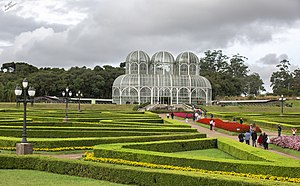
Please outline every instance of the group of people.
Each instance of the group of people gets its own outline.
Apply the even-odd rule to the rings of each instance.
[[[170,114],[168,112],[166,116],[168,117],[166,118],[170,118],[170,115],[171,115],[171,118],[174,119],[174,113],[173,112]]]
[[[205,119],[206,117],[206,113],[205,109],[204,111],[201,109],[195,109],[193,115],[193,121],[198,120],[204,117]]]
[[[270,139],[268,135],[265,133],[261,134],[258,136],[256,132],[257,131],[252,131],[252,133],[249,132],[251,131],[247,131],[245,134],[241,133],[238,135],[239,141],[243,143],[245,140],[246,144],[250,145],[250,138],[252,141],[252,145],[253,147],[257,147],[257,143],[259,146],[263,146],[266,151],[268,148],[268,144],[270,143]]]
[[[280,123],[277,127],[278,135],[278,137],[281,136],[281,129],[282,131]],[[297,129],[295,128],[290,129],[292,130],[292,135],[295,136],[297,131]]]
[[[256,128],[255,123],[253,124],[251,124],[248,131],[247,130],[245,134],[241,132],[238,136],[239,141],[240,141],[242,144],[245,140],[246,144],[250,145],[250,140],[252,140],[252,145],[253,147],[257,147],[257,142],[259,146],[263,146],[267,151],[268,147],[269,142],[270,144],[270,139],[268,135],[265,133],[263,133],[258,136],[257,131],[256,133]]]

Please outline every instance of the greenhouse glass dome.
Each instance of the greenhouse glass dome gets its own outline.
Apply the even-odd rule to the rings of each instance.
[[[196,104],[203,104],[210,105],[212,97],[212,90],[210,82],[206,78],[199,75],[199,60],[197,56],[191,52],[183,52],[177,56],[176,61],[171,53],[165,51],[161,51],[154,54],[150,60],[148,54],[142,51],[132,51],[127,57],[125,62],[126,64],[126,74],[117,77],[113,83],[112,92],[113,103],[122,104],[134,103],[139,104],[149,102],[152,104],[179,104],[183,103]]]

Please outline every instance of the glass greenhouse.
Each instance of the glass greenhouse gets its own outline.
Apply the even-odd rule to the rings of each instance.
[[[113,83],[112,92],[113,103],[122,104],[134,103],[139,104],[149,102],[152,104],[179,104],[183,103],[198,104],[203,104],[210,105],[212,97],[212,90],[210,82],[206,78],[199,75],[199,60],[197,56],[191,52],[183,52],[179,54],[175,60],[171,53],[164,51],[158,52],[153,55],[151,60],[148,54],[142,51],[132,51],[127,57],[125,62],[126,64],[126,74],[117,77]]]

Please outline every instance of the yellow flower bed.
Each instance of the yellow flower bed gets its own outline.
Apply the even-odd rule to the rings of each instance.
[[[166,169],[173,170],[188,171],[204,173],[211,174],[228,175],[233,176],[246,177],[256,179],[270,180],[277,181],[291,182],[296,183],[300,183],[300,178],[281,177],[277,176],[267,175],[263,175],[259,174],[259,175],[247,173],[228,172],[224,171],[211,171],[207,170],[188,167],[182,167],[169,165],[153,164],[154,163],[138,162],[120,159],[108,158],[98,158],[94,157],[94,153],[92,153],[86,152],[84,156],[85,156],[84,160],[86,161],[90,161],[106,163],[119,164],[126,165],[143,167],[150,168]]]
[[[92,150],[93,148],[93,146],[84,146],[80,147],[66,147],[50,148],[33,148],[34,151],[45,151],[52,152],[63,151],[78,150]],[[0,150],[9,150],[13,151],[16,150],[16,147],[0,147]]]

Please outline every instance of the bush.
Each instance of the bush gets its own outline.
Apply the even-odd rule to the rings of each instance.
[[[95,157],[116,158],[133,161],[153,163],[156,164],[170,165],[197,168],[216,171],[232,171],[240,173],[246,173],[271,175],[275,176],[300,177],[300,164],[298,161],[280,156],[275,154],[271,155],[263,150],[259,149],[227,139],[218,139],[221,150],[227,151],[227,152],[233,149],[235,151],[231,154],[236,157],[241,157],[246,154],[248,155],[244,159],[252,160],[252,161],[211,158],[196,158],[194,159],[176,154],[169,154],[162,152],[131,149],[130,146],[136,146],[133,144],[116,144],[96,146],[94,148]],[[173,147],[167,147],[167,142],[162,142],[164,148],[173,150]],[[186,141],[193,142],[198,140],[188,140]],[[153,146],[151,150],[156,150],[155,146]],[[169,145],[173,145],[177,143],[169,143]],[[228,148],[228,146],[235,146],[232,148]],[[240,147],[244,150],[239,150]],[[137,147],[141,149],[141,146]]]
[[[230,186],[241,185],[245,186],[249,185],[281,185],[282,182],[259,180],[253,180],[253,178],[245,178],[221,175],[189,172],[184,171],[166,170],[161,170],[129,166],[110,164],[78,161],[45,157],[34,156],[0,155],[0,169],[26,169],[50,172],[52,173],[83,177],[110,181],[124,184],[152,186],[152,185],[165,186],[172,186],[183,185],[187,186],[202,185]],[[286,181],[282,183],[289,184]]]
[[[145,142],[150,141],[173,140],[184,139],[205,138],[207,134],[193,133],[186,133],[184,134],[161,135],[143,136],[130,136],[114,137],[90,138],[92,137],[86,138],[57,138],[39,139],[29,138],[28,141],[33,144],[35,148],[46,148],[67,147],[71,147],[78,146],[76,147],[85,146],[92,146],[100,144],[116,143],[127,142]],[[0,147],[12,147],[17,145],[15,144],[21,142],[21,136],[20,138],[0,137]]]

